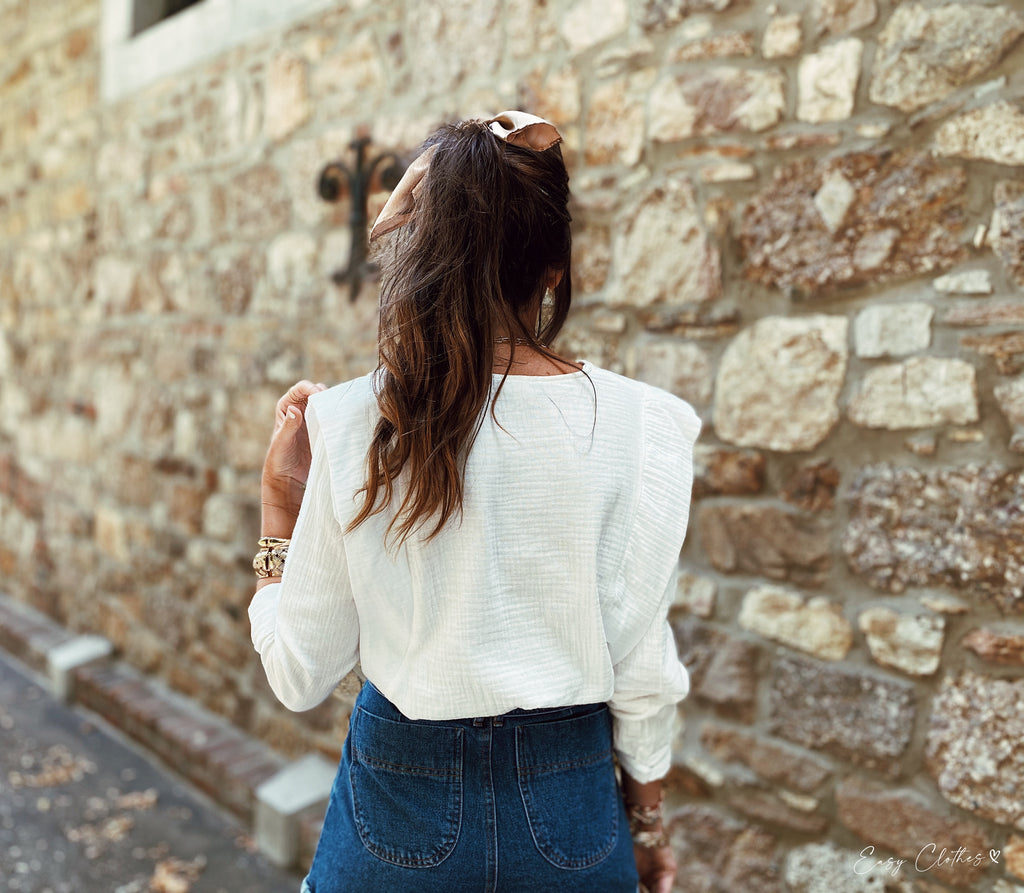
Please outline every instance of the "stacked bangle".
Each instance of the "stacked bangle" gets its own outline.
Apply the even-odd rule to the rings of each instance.
[[[259,538],[258,544],[260,548],[253,560],[253,568],[257,576],[261,578],[278,577],[283,574],[284,567],[290,540],[271,537]]]
[[[667,847],[669,842],[663,827],[662,807],[660,801],[657,805],[647,806],[627,803],[627,814],[632,839],[635,845],[644,848],[654,849]]]

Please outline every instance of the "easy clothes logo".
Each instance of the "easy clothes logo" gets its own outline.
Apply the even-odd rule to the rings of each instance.
[[[971,851],[962,846],[952,849],[929,842],[918,853],[913,862],[913,868],[922,873],[938,868],[948,868],[959,864],[977,867],[990,863],[998,864],[1001,854],[1001,850],[991,849],[988,853]],[[874,858],[875,847],[869,845],[860,851],[860,857],[854,865],[854,873],[862,876],[878,870],[895,878],[903,868],[908,865],[908,859],[890,857],[884,860]]]

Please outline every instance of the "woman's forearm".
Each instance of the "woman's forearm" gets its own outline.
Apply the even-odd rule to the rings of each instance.
[[[661,780],[644,783],[639,782],[632,778],[627,772],[623,771],[621,775],[622,789],[624,798],[628,804],[638,806],[655,806],[661,802],[662,796],[662,784]]]
[[[261,502],[261,536],[285,539],[291,539],[298,513],[298,509],[292,504],[284,504],[284,500],[277,499],[268,495],[264,495]]]

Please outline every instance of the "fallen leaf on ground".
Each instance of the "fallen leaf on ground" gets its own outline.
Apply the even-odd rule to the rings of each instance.
[[[156,864],[149,888],[150,893],[188,893],[206,865],[205,857],[201,855],[190,861],[186,861],[174,858],[163,860]]]
[[[158,798],[158,791],[152,787],[144,791],[130,792],[123,795],[118,798],[115,803],[116,808],[120,809],[141,810],[148,810],[152,808],[156,805]]]
[[[65,747],[57,745],[48,749],[39,761],[39,771],[10,772],[7,777],[12,788],[37,787],[52,787],[80,780],[87,774],[96,772],[96,766],[91,761],[73,754]],[[21,765],[23,769],[30,770],[35,764],[34,758],[26,754],[22,759]]]

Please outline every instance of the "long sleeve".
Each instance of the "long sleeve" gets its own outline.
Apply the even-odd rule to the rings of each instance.
[[[260,655],[271,689],[284,705],[295,712],[310,709],[324,700],[358,660],[359,624],[350,583],[342,530],[333,511],[330,471],[323,437],[311,427],[313,434],[312,462],[303,503],[297,519],[281,583],[266,585],[256,593],[249,608],[253,644]]]
[[[614,746],[623,768],[638,782],[647,782],[662,778],[671,766],[671,743],[677,703],[687,695],[689,688],[688,674],[678,658],[674,637],[666,618],[668,605],[675,589],[676,578],[674,574],[653,622],[635,647],[614,666],[615,690],[609,704],[614,720]]]
[[[700,420],[689,405],[664,392],[651,389],[645,393],[643,432],[644,449],[636,508],[625,556],[618,578],[617,649],[613,649],[614,693],[610,701],[616,752],[625,770],[639,782],[653,781],[665,775],[671,764],[671,740],[677,702],[687,695],[689,683],[686,671],[679,660],[667,612],[676,588],[679,555],[688,525],[693,473],[693,447],[700,430]]]

